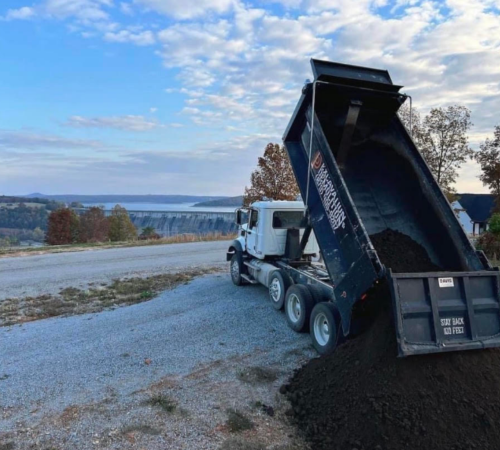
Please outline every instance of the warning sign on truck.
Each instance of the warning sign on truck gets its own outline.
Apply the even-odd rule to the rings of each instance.
[[[444,336],[456,335],[461,335],[465,334],[465,329],[464,325],[465,325],[464,317],[450,317],[448,318],[441,318],[440,321],[443,331]]]

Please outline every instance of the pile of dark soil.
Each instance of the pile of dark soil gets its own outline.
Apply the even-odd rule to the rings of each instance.
[[[389,313],[383,313],[365,334],[340,346],[334,355],[315,359],[299,370],[283,389],[292,404],[292,416],[314,450],[399,450],[404,449],[421,450],[500,450],[500,353],[498,349],[418,356],[402,359],[396,358],[396,345]]]
[[[443,270],[433,263],[430,259],[424,247],[423,247],[407,235],[391,229],[387,229],[379,233],[370,236],[370,240],[375,248],[380,259],[385,266],[392,269],[393,272],[400,273],[431,272]]]
[[[377,302],[381,307],[371,327],[364,334],[341,345],[333,355],[312,360],[294,374],[288,385],[282,387],[292,405],[292,417],[310,443],[313,450],[470,450],[500,450],[500,380],[500,349],[436,354],[398,359],[388,291],[383,283],[376,288]],[[425,249],[408,237],[391,229],[370,237],[383,263],[395,271],[404,272],[439,270],[429,259]]]

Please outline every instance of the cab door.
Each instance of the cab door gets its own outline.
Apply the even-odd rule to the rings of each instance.
[[[259,211],[252,208],[249,213],[248,226],[246,234],[246,246],[247,252],[256,257],[259,257],[258,252],[258,231]]]

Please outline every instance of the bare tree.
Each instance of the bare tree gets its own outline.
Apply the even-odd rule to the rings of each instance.
[[[299,194],[299,190],[292,170],[288,156],[283,146],[277,144],[269,143],[266,147],[263,157],[259,157],[257,169],[252,172],[251,179],[251,186],[245,188],[243,204],[247,206],[256,201],[261,200],[265,197],[275,200],[295,200]]]
[[[480,146],[480,150],[476,153],[475,157],[481,168],[482,173],[479,178],[485,186],[488,186],[492,194],[495,196],[496,210],[500,210],[500,125],[497,125],[494,130],[494,134],[493,139],[486,139]]]
[[[413,139],[433,173],[438,183],[446,194],[450,195],[454,193],[453,185],[458,177],[458,170],[467,159],[473,156],[473,152],[468,143],[468,131],[472,125],[469,109],[458,104],[444,108],[433,108],[422,120],[417,110],[413,107],[412,116],[412,129]],[[401,107],[399,114],[400,118],[404,125],[409,129],[409,107]]]

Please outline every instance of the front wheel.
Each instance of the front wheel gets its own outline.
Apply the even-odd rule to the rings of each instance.
[[[232,282],[237,286],[241,286],[244,282],[242,275],[242,271],[243,267],[242,256],[237,252],[231,257],[230,267],[230,271]]]
[[[315,305],[312,311],[310,319],[310,332],[314,347],[320,355],[328,355],[334,353],[338,343],[339,327],[339,323],[335,306],[331,303],[327,302],[322,302]]]

